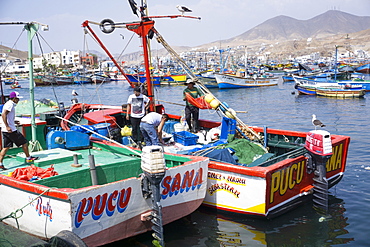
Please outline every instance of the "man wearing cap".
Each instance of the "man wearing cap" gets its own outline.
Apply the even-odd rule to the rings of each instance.
[[[198,97],[203,95],[199,88],[193,86],[195,85],[195,84],[192,79],[188,79],[186,82],[187,88],[184,89],[183,94],[183,100],[186,101],[185,114],[185,118],[188,125],[190,131],[194,132],[198,132],[200,130],[199,127],[199,120],[198,122],[199,116],[199,108],[193,105],[189,102],[187,101],[186,97],[186,93],[188,93],[194,98],[198,98]],[[193,119],[194,127],[192,124],[192,120],[191,122],[192,117]]]
[[[18,147],[21,146],[26,156],[26,162],[29,163],[33,161],[38,159],[38,157],[34,157],[30,156],[28,148],[28,142],[26,138],[18,131],[15,125],[16,124],[15,119],[15,108],[20,98],[24,98],[17,92],[11,92],[9,97],[10,99],[3,105],[2,115],[0,119],[0,123],[3,139],[3,148],[0,153],[0,169],[6,170],[3,164],[3,160],[5,155],[11,146],[12,147],[15,143]]]
[[[134,142],[140,145],[143,138],[140,129],[140,123],[146,112],[146,110],[149,106],[150,101],[148,97],[142,94],[139,86],[138,86],[134,88],[134,94],[130,95],[127,102],[127,111],[126,120],[130,120],[132,128],[132,138]]]

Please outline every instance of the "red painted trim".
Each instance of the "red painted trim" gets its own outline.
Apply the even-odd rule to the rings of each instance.
[[[42,185],[36,184],[29,182],[20,180],[2,175],[0,175],[0,184],[6,185],[12,187],[16,189],[19,189],[27,192],[36,194],[40,194],[49,189],[51,190],[47,192],[42,195],[46,196],[63,200],[68,200],[69,198],[69,194],[74,191],[76,191],[77,190],[68,188],[58,189],[52,188]]]

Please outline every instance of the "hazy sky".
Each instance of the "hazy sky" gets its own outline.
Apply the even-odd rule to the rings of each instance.
[[[172,19],[166,18],[156,19],[156,28],[170,45],[177,46],[195,46],[234,37],[256,26],[269,19],[280,15],[284,15],[301,20],[307,20],[325,12],[334,9],[360,16],[370,16],[370,0],[181,0],[148,0],[149,15],[172,15],[179,14],[176,5],[184,5],[193,10],[191,15],[201,17],[201,20],[182,18]],[[109,18],[116,22],[129,22],[139,20],[131,11],[127,0],[0,0],[0,22],[26,22],[35,21],[49,25],[49,32],[39,32],[48,44],[41,40],[43,52],[58,51],[65,49],[72,50],[102,50],[87,36],[87,45],[84,45],[84,34],[81,25],[83,21],[88,20],[99,22],[105,18]],[[98,26],[92,25],[93,29],[112,53],[128,53],[141,50],[136,36],[129,42],[133,33],[124,29],[116,29],[112,34],[105,34],[100,31]],[[8,26],[0,25],[0,44],[11,47],[27,51],[26,31],[22,34],[23,25],[14,25]],[[40,54],[38,42],[34,39],[35,53]],[[157,42],[152,42],[153,49],[162,48]],[[137,4],[142,1],[136,0]],[[20,34],[21,38],[17,41]]]

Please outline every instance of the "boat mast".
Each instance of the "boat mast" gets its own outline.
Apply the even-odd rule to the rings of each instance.
[[[152,20],[148,20],[150,21],[143,21],[139,23],[126,24],[127,29],[131,31],[133,31],[141,37],[142,45],[143,49],[144,63],[146,73],[146,77],[148,96],[150,100],[150,111],[155,111],[154,96],[151,78],[149,59],[148,44],[148,36],[154,26],[154,21]]]

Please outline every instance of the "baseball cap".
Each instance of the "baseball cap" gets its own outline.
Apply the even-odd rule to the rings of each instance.
[[[190,84],[191,83],[195,84],[195,83],[192,79],[188,79],[185,83],[186,84]]]
[[[9,98],[23,98],[23,96],[20,96],[19,93],[14,91],[15,92],[11,92],[9,96]]]

